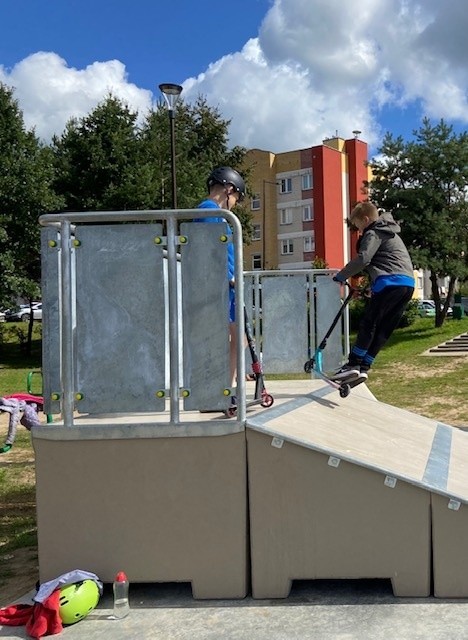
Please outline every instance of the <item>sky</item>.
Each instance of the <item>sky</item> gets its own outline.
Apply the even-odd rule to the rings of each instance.
[[[331,137],[352,138],[355,130],[369,145],[371,156],[377,153],[386,132],[410,140],[426,115],[435,125],[443,118],[458,134],[468,126],[468,13],[465,0],[267,0],[233,0],[229,3],[197,0],[0,0],[0,81],[13,89],[28,129],[34,128],[40,138],[48,143],[54,134],[60,135],[70,117],[84,117],[111,92],[139,114],[141,119],[162,97],[157,85],[166,81],[183,85],[182,98],[188,103],[203,95],[210,106],[218,108],[223,118],[230,120],[229,144],[269,150],[275,153],[314,146]]]

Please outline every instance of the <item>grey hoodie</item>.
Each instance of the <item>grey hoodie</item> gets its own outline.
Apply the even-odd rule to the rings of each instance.
[[[413,266],[407,249],[399,235],[401,228],[390,213],[382,213],[379,218],[365,228],[363,234],[358,241],[357,249],[358,255],[352,260],[337,274],[336,278],[342,281],[365,270],[369,274],[372,284],[379,276],[402,275],[413,277]]]

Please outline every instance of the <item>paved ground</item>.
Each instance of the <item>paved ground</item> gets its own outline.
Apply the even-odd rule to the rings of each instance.
[[[468,600],[452,600],[395,598],[392,594],[390,582],[383,580],[347,580],[337,581],[321,580],[294,583],[290,597],[286,600],[254,600],[248,597],[240,601],[193,601],[189,584],[131,585],[131,613],[125,620],[113,620],[111,590],[108,584],[98,607],[87,619],[65,629],[58,637],[64,640],[145,640],[417,640],[468,640]],[[13,640],[27,638],[24,627],[0,627],[0,638]]]

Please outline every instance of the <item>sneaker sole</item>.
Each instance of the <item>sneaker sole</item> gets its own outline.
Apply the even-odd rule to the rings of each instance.
[[[339,375],[335,375],[327,376],[329,379],[335,382],[339,382],[350,381],[359,378],[361,374],[358,370],[350,370],[350,371]]]

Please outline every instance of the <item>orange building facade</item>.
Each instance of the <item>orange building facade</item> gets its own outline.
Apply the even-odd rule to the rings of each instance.
[[[251,244],[244,247],[244,270],[288,269],[310,268],[313,260],[318,257],[325,262],[329,268],[341,268],[354,253],[355,238],[351,236],[345,221],[354,203],[366,198],[364,184],[369,178],[367,144],[356,137],[351,139],[333,138],[313,147],[277,154],[257,149],[247,152],[246,165],[251,168],[250,183],[255,195],[250,201],[250,208],[253,216],[254,236]]]

